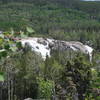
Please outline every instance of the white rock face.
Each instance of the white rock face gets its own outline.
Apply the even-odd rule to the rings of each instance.
[[[27,42],[31,47],[32,49],[32,51],[38,52],[36,53],[41,54],[42,58],[45,60],[46,59],[46,55],[48,55],[50,58],[50,51],[51,51],[49,47],[49,43],[53,41],[48,39],[49,40],[45,40],[41,38],[30,38],[26,39],[22,39],[21,42],[24,47]]]
[[[31,98],[26,98],[28,99],[23,99],[26,100],[34,100]]]
[[[30,38],[22,39],[20,40],[22,44],[22,45],[24,48],[27,43],[31,48],[33,52],[34,51],[38,53],[39,55],[40,53],[42,57],[45,61],[47,54],[49,58],[50,56],[51,49],[58,49],[58,47],[62,50],[67,50],[68,48],[73,49],[71,50],[78,52],[76,51],[80,51],[84,53],[84,54],[88,54],[90,58],[90,61],[92,61],[92,56],[93,48],[87,45],[82,44],[81,42],[71,41],[70,42],[58,40],[51,39],[45,38],[46,39],[42,38],[37,38],[33,37],[35,38]]]
[[[86,50],[87,49],[90,59],[91,62],[92,60],[93,52],[93,48],[92,48],[87,45],[85,45]]]

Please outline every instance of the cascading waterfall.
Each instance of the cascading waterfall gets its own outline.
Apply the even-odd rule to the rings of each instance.
[[[68,42],[66,41],[57,40],[46,38],[40,38],[32,37],[34,38],[30,38],[22,39],[20,40],[22,44],[22,45],[24,48],[27,43],[31,48],[33,52],[34,51],[38,53],[39,55],[40,53],[42,57],[45,61],[47,55],[48,57],[52,56],[50,55],[51,49],[57,49],[58,45],[59,47],[60,48],[66,50],[69,48],[72,49],[72,50],[78,52],[76,51],[80,51],[85,54],[89,55],[90,63],[92,60],[92,58],[93,48],[87,45],[82,44],[84,43],[73,41]]]

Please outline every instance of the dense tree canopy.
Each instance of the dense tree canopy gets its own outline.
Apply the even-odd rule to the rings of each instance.
[[[100,42],[100,2],[85,2],[78,0],[0,0],[0,100],[23,100],[26,98],[40,99],[57,100],[72,100],[100,100]],[[52,55],[49,59],[48,55],[44,62],[40,55],[35,52],[32,52],[29,47],[23,48],[18,40],[22,38],[35,37],[47,37],[61,40],[72,41],[79,41],[83,43],[93,47],[94,49],[93,62],[91,63],[88,61],[87,56],[80,53],[80,52],[76,53],[70,50],[65,51],[61,52],[59,49],[51,51]]]

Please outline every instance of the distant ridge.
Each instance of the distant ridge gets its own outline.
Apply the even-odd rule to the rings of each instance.
[[[100,1],[100,0],[81,0],[84,1]]]

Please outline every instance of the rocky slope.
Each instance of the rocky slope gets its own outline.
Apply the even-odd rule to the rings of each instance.
[[[75,41],[68,41],[70,42],[65,41],[57,40],[46,38],[39,38],[33,37],[35,38],[30,38],[22,39],[20,40],[22,44],[23,48],[24,47],[27,45],[31,47],[32,51],[34,51],[38,53],[39,55],[40,53],[42,57],[45,61],[47,54],[49,58],[51,56],[50,53],[53,48],[54,50],[59,48],[61,50],[66,50],[70,49],[76,52],[80,51],[85,54],[89,55],[90,60],[91,62],[92,58],[93,48],[87,45],[84,45],[83,43]]]

